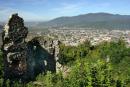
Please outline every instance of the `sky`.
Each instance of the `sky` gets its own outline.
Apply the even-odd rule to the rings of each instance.
[[[47,21],[57,17],[66,16],[75,16],[77,15],[90,13],[105,12],[115,14],[130,15],[130,0],[0,0],[0,21],[7,21],[10,15],[14,13],[18,13],[19,15],[19,16],[23,17],[25,21]]]

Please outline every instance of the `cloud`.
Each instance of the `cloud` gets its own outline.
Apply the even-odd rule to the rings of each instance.
[[[67,16],[65,15],[69,16],[67,15],[73,15],[84,14],[92,12],[97,10],[97,11],[101,9],[109,8],[111,4],[107,2],[98,3],[94,3],[86,1],[81,1],[83,2],[71,3],[73,4],[69,3],[60,3],[62,4],[58,7],[53,8],[50,10],[54,13],[59,14],[57,15]]]
[[[102,3],[95,3],[94,5],[98,7],[110,7],[112,5],[110,3],[106,2]]]
[[[49,0],[23,0],[19,1],[16,1],[23,4],[32,5],[40,5],[44,4]]]
[[[69,14],[77,12],[83,7],[84,3],[80,3],[72,4],[66,3],[62,3],[61,6],[54,8],[51,9],[51,11],[52,11],[59,14]]]
[[[31,12],[21,11],[23,10],[9,8],[5,7],[0,7],[0,21],[7,21],[10,15],[14,13],[18,13],[19,15],[25,19],[25,21],[31,21],[42,20],[43,18]]]
[[[11,7],[20,6],[18,5],[23,6],[34,6],[46,4],[46,2],[49,0],[0,0],[1,5],[0,3],[0,5],[6,7]]]

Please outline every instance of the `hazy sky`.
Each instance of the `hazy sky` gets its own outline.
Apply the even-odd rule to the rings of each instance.
[[[13,13],[19,13],[20,16],[24,17],[25,21],[30,21],[34,20],[43,21],[49,20],[60,16],[72,16],[76,15],[89,13],[104,12],[112,13],[116,14],[120,14],[129,15],[130,13],[130,0],[0,0],[0,21],[4,21],[7,20],[9,15]]]

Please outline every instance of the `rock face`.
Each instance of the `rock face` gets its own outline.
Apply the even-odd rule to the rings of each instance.
[[[26,74],[27,68],[27,43],[25,41],[26,36],[27,38],[28,30],[24,25],[23,19],[18,16],[18,14],[13,14],[10,18],[8,22],[5,26],[2,34],[2,39],[3,43],[2,47],[4,62],[4,76],[5,80],[8,79],[15,79],[15,78],[19,79],[23,79],[25,72]]]
[[[49,38],[41,37],[36,37],[30,41],[28,42],[25,41],[26,38],[28,33],[28,29],[24,26],[24,22],[23,19],[18,16],[18,14],[13,14],[10,18],[8,22],[5,26],[3,30],[2,37],[3,44],[2,47],[4,62],[4,84],[8,78],[9,79],[12,81],[12,82],[16,80],[24,82],[31,81],[29,80],[35,79],[36,76],[40,73],[46,73],[46,71],[49,71],[56,72],[57,69],[56,68],[58,57],[58,51],[59,53],[58,45],[58,41],[55,41]]]

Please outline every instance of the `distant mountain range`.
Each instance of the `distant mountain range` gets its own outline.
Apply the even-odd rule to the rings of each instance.
[[[63,17],[59,17],[49,21],[45,22],[40,22],[34,21],[36,22],[25,22],[25,25],[30,28],[28,29],[35,30],[39,30],[37,29],[42,30],[48,28],[57,28],[64,29],[68,28],[69,30],[69,28],[76,29],[82,28],[89,29],[121,29],[125,30],[123,29],[129,29],[130,31],[130,15],[121,15],[117,14],[103,13],[87,13],[89,14],[77,15],[79,16]],[[0,22],[0,23],[0,32],[2,28],[2,26],[6,23]]]
[[[130,29],[130,15],[121,15],[117,14],[101,13],[91,13],[87,14],[81,15],[69,17],[62,17],[56,18],[47,22],[41,22],[36,25],[36,26],[41,27],[61,27],[59,28],[63,27],[76,28],[86,28],[90,29],[88,28],[93,29]]]

